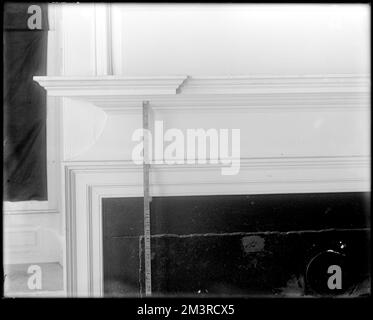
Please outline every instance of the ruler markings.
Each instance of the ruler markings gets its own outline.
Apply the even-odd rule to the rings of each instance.
[[[152,292],[151,275],[151,231],[150,227],[151,223],[150,216],[150,203],[151,201],[149,183],[150,169],[149,158],[150,160],[149,149],[149,139],[148,135],[149,125],[149,103],[145,100],[143,103],[143,127],[144,131],[143,144],[143,153],[144,157],[143,168],[143,180],[144,202],[144,253],[145,275],[145,295],[150,296]]]

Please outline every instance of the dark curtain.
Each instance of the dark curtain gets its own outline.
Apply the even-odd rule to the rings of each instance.
[[[48,32],[47,3],[6,3],[4,7],[3,46],[4,84],[3,97],[4,101],[3,105],[4,123],[3,150],[4,154],[3,171],[4,201],[47,200],[47,172],[46,149],[46,91],[33,81],[33,76],[46,75],[47,59],[47,36]],[[27,25],[27,20],[32,14],[28,14],[28,8],[32,5],[38,5],[42,10],[42,29],[36,29],[30,30]]]

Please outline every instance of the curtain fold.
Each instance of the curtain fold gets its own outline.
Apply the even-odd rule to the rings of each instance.
[[[47,170],[46,147],[46,91],[33,81],[33,76],[47,75],[47,40],[48,30],[47,3],[5,3],[4,8],[3,47],[4,54],[3,59],[4,70],[3,105],[4,124],[3,143],[3,177],[4,201],[47,200]],[[28,13],[28,8],[32,5],[38,5],[42,11],[42,28],[30,30],[27,25],[27,20],[32,14]]]

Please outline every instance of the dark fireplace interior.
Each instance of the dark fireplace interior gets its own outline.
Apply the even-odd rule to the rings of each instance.
[[[152,291],[155,296],[183,295],[188,296],[318,296],[322,295],[359,296],[370,294],[370,193],[355,193],[290,194],[262,195],[229,195],[153,197],[151,207]],[[104,293],[105,297],[120,296],[144,296],[144,286],[143,198],[103,198],[103,223]],[[337,264],[342,267],[342,289],[330,290],[326,287],[328,266]]]

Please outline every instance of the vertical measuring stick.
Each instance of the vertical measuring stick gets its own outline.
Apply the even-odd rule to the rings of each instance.
[[[144,252],[145,274],[145,295],[150,296],[152,292],[151,277],[151,240],[150,217],[150,205],[151,199],[149,187],[150,161],[151,156],[149,153],[149,138],[148,134],[149,126],[149,105],[148,101],[143,101],[143,125],[144,133],[143,148],[144,152],[143,173],[143,180],[144,202]]]

